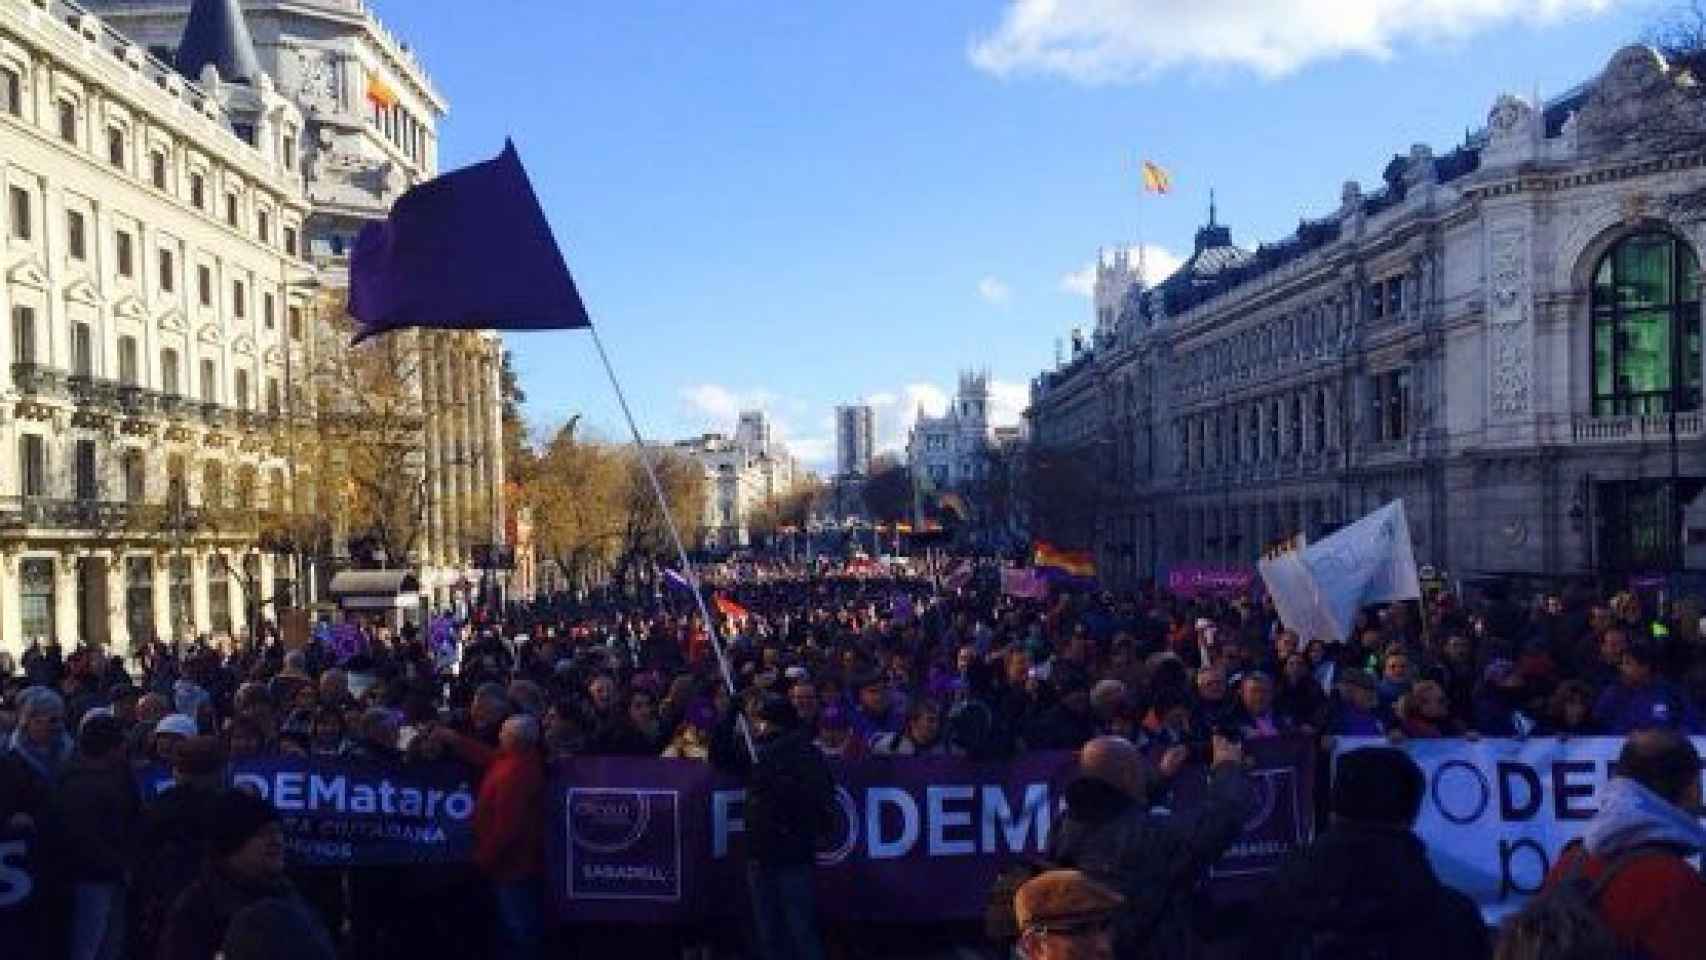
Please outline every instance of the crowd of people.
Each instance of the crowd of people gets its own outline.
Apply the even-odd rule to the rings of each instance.
[[[1187,894],[1236,832],[1242,744],[1271,736],[1420,738],[1701,733],[1706,702],[1706,647],[1699,608],[1684,601],[1661,611],[1636,595],[1548,594],[1527,607],[1500,597],[1466,606],[1448,593],[1363,614],[1344,645],[1293,635],[1260,600],[1068,591],[1040,600],[1005,595],[992,568],[952,590],[923,579],[829,575],[778,567],[716,585],[720,645],[704,629],[690,592],[667,584],[636,598],[613,593],[478,613],[450,630],[364,628],[355,647],[316,640],[289,650],[270,632],[249,645],[148,646],[137,659],[34,642],[16,663],[0,654],[0,835],[34,837],[47,907],[38,913],[45,956],[192,960],[273,956],[284,935],[305,946],[289,956],[535,956],[543,945],[596,933],[553,929],[542,918],[544,772],[551,760],[586,755],[654,756],[713,763],[748,778],[754,916],[750,931],[655,931],[661,952],[708,946],[740,952],[748,935],[761,956],[874,955],[877,930],[818,930],[810,903],[811,826],[789,812],[811,807],[830,773],[823,760],[951,754],[992,761],[1039,749],[1079,750],[1084,773],[1070,790],[1058,861],[1079,864],[1079,876],[1049,880],[1069,902],[1138,904],[1107,941],[1121,955],[1189,956],[1220,927],[1192,916]],[[479,786],[472,864],[326,870],[289,864],[274,811],[223,782],[230,761],[271,755],[359,758],[376,764],[458,763]],[[1212,771],[1220,805],[1188,827],[1137,820],[1191,757]],[[1316,932],[1359,911],[1353,884],[1326,914],[1299,909]],[[1033,937],[1020,896],[1017,950],[1056,957],[1061,937]],[[146,803],[133,786],[139,769],[169,769],[176,786]],[[1425,886],[1411,846],[1394,839],[1382,860]],[[1109,850],[1145,850],[1148,876],[1122,878]],[[1406,832],[1401,802],[1365,830]],[[1337,785],[1323,804],[1323,823],[1339,821]],[[1251,914],[1244,922],[1284,926],[1287,917]],[[1152,954],[1130,953],[1137,940],[1169,944]],[[483,923],[468,922],[472,903],[485,904]]]

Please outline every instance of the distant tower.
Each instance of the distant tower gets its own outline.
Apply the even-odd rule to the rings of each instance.
[[[959,417],[962,421],[981,425],[987,422],[989,391],[988,383],[989,375],[987,371],[964,371],[960,374],[957,404]]]
[[[1142,284],[1141,271],[1133,262],[1129,251],[1124,248],[1115,248],[1111,263],[1107,262],[1099,252],[1097,261],[1093,295],[1095,321],[1094,328],[1098,337],[1114,335],[1119,318],[1119,308],[1129,290]]]
[[[739,416],[735,438],[735,443],[745,451],[748,456],[761,457],[768,456],[770,449],[770,428],[763,410],[743,411]]]
[[[840,406],[836,407],[837,439],[837,476],[869,476],[874,450],[875,419],[874,408],[868,404]]]

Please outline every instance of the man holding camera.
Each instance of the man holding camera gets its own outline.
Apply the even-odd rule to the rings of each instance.
[[[1206,877],[1209,866],[1221,857],[1236,839],[1253,803],[1253,789],[1245,772],[1242,742],[1218,730],[1212,739],[1207,789],[1200,807],[1187,816],[1151,811],[1151,800],[1159,777],[1135,745],[1120,737],[1097,737],[1080,750],[1077,775],[1066,791],[1066,816],[1050,839],[1049,860],[1079,870],[1123,896],[1126,904],[1114,920],[1113,938],[1116,957],[1151,956],[1185,959],[1198,954],[1191,913],[1193,894]],[[1163,760],[1164,773],[1180,767],[1188,748],[1179,747]]]

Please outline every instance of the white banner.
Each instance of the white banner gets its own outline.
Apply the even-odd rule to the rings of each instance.
[[[1541,888],[1545,875],[1566,843],[1579,835],[1598,809],[1598,797],[1624,741],[1616,737],[1561,739],[1411,740],[1403,747],[1423,770],[1427,792],[1415,827],[1442,882],[1473,898],[1490,924],[1516,909]],[[1338,738],[1334,757],[1357,747],[1387,745],[1380,738]],[[1695,746],[1706,753],[1706,737],[1698,737]]]
[[[1317,637],[1345,643],[1356,613],[1365,605],[1420,598],[1420,586],[1403,502],[1396,500],[1316,543],[1307,545],[1301,533],[1260,562],[1259,568],[1282,621],[1306,642]]]

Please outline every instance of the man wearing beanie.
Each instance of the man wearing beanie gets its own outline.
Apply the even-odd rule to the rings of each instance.
[[[169,916],[157,956],[162,960],[213,960],[220,952],[231,923],[245,908],[264,900],[281,900],[300,915],[300,925],[312,926],[321,940],[330,940],[309,907],[298,896],[286,876],[284,838],[276,810],[265,800],[241,790],[222,790],[211,807],[208,828],[208,857],[200,877],[178,898]]]
[[[74,960],[114,960],[122,955],[125,932],[125,898],[130,842],[140,817],[140,805],[130,778],[122,727],[111,712],[98,708],[87,713],[79,729],[75,754],[61,773],[54,820],[59,838],[56,844],[71,888],[72,924],[69,956]]]
[[[778,694],[765,694],[748,714],[756,758],[735,726],[740,714],[731,710],[713,737],[711,759],[719,766],[748,778],[744,814],[749,889],[758,942],[757,953],[764,960],[819,960],[824,953],[816,922],[813,883],[816,841],[828,829],[834,802],[834,780],[823,755],[812,742],[812,731],[803,728],[793,704]]]
[[[1333,823],[1309,848],[1295,855],[1271,877],[1266,894],[1257,901],[1256,939],[1250,955],[1285,960],[1347,956],[1380,956],[1398,960],[1446,957],[1480,958],[1490,954],[1489,936],[1476,906],[1466,895],[1441,884],[1413,827],[1427,788],[1422,771],[1404,751],[1389,747],[1368,747],[1347,752],[1338,758],[1332,793]]]

